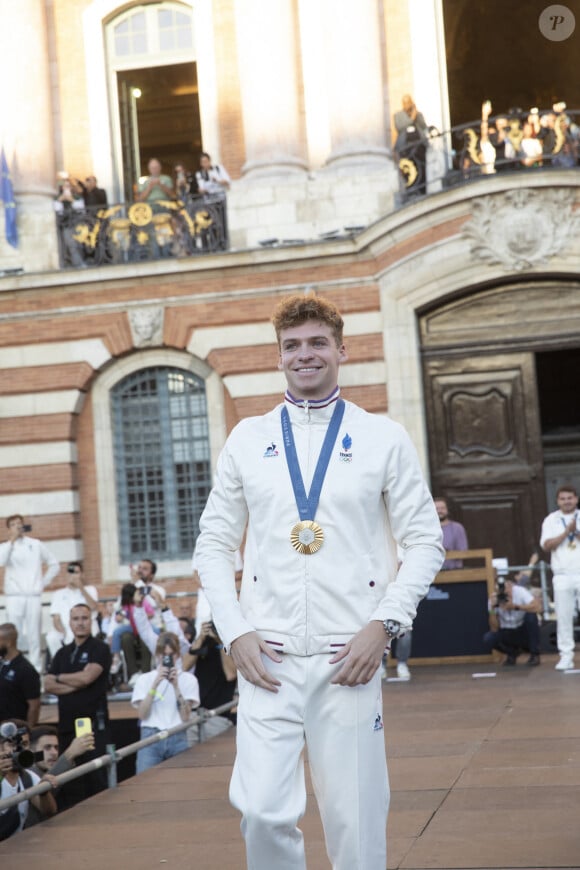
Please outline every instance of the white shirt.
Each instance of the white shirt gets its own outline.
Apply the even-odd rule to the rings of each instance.
[[[196,562],[220,637],[227,648],[240,635],[255,630],[278,650],[297,655],[325,654],[350,641],[353,635],[371,620],[393,619],[409,630],[417,608],[444,560],[441,526],[411,441],[401,426],[388,418],[376,416],[346,400],[344,414],[331,455],[315,519],[324,531],[324,544],[319,552],[303,556],[292,547],[290,533],[299,516],[284,453],[281,425],[281,404],[263,416],[245,418],[233,429],[220,455],[214,485],[200,521],[200,534],[196,543]],[[286,405],[307,493],[334,408],[300,408],[287,401]],[[239,603],[234,582],[234,555],[247,528],[244,573]],[[395,542],[401,546],[406,556],[399,570]]]
[[[68,644],[73,641],[74,637],[69,624],[71,608],[78,604],[88,604],[80,589],[68,586],[56,591],[53,595],[49,612],[51,616],[59,615],[65,631],[64,642]],[[99,628],[97,618],[97,611],[91,611],[92,621],[92,634],[95,635],[99,633]],[[92,585],[86,585],[85,588],[90,597],[97,601],[98,597],[97,589]]]
[[[8,541],[0,544],[0,567],[5,567],[4,591],[6,595],[35,596],[41,595],[43,589],[47,587],[60,571],[60,565],[56,558],[40,540],[24,536],[19,538],[14,542]],[[42,569],[43,563],[47,565],[47,569],[44,575]]]
[[[182,721],[177,705],[176,693],[172,685],[166,680],[162,680],[155,690],[157,694],[153,701],[150,713],[147,719],[141,720],[141,724],[146,726],[165,730],[179,725]],[[178,686],[181,693],[186,700],[192,702],[192,707],[199,707],[199,687],[197,679],[193,674],[181,671],[178,676]],[[156,676],[156,669],[140,676],[135,683],[131,700],[131,703],[136,709],[145,698],[152,687]]]
[[[197,597],[195,615],[195,626],[196,638],[200,635],[204,623],[212,621],[211,609],[209,601],[202,587],[200,587],[197,593]],[[235,554],[234,561],[234,570],[236,574],[243,571],[243,558],[240,550],[238,549]],[[192,561],[192,572],[196,574],[197,570],[196,554],[194,550]]]
[[[161,629],[163,623],[161,614],[157,607],[157,603],[151,595],[146,595],[144,599],[151,607],[155,611],[151,617],[152,624]],[[165,601],[167,593],[165,588],[155,583],[145,584],[144,580],[138,579],[134,584],[137,589],[145,587],[146,585],[150,585],[161,597],[163,601]]]
[[[490,140],[480,142],[481,160],[481,170],[482,174],[492,174],[496,172],[495,167],[496,151]]]
[[[519,628],[523,623],[525,619],[525,612],[520,611],[506,610],[499,607],[497,611],[499,626],[504,629],[512,629]],[[528,605],[534,601],[534,595],[528,590],[515,584],[512,588],[512,603],[519,607]]]
[[[543,154],[542,145],[540,140],[529,137],[521,140],[520,147],[521,151],[526,158],[541,158]]]
[[[12,786],[5,777],[2,779],[0,785],[0,799],[5,799],[13,796],[24,790],[24,785],[19,775],[16,785]],[[29,802],[26,800],[21,802],[18,806],[20,817],[20,823],[17,830],[21,831],[25,823],[28,814]],[[40,782],[40,777],[31,770],[27,770],[32,781],[31,785],[34,786]],[[6,810],[1,812],[8,812]]]
[[[225,197],[226,193],[226,189],[224,185],[220,184],[220,180],[230,183],[231,179],[223,166],[216,165],[207,170],[208,179],[205,179],[201,171],[196,172],[196,181],[201,192],[215,196],[220,196]]]
[[[567,536],[556,549],[551,551],[551,567],[554,574],[580,575],[580,536],[574,539],[575,548],[570,548]],[[558,510],[548,515],[543,521],[541,534],[540,545],[544,548],[545,541],[561,535],[565,527],[573,518],[574,514],[564,514]],[[576,528],[579,529],[578,522],[580,514],[576,510]]]

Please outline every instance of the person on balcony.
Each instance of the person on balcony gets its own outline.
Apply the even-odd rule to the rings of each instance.
[[[98,187],[97,178],[93,175],[86,177],[84,182],[77,180],[77,185],[81,192],[85,207],[95,211],[100,207],[107,207],[107,195],[105,190]]]
[[[407,94],[402,97],[402,110],[395,113],[393,119],[397,134],[394,151],[399,161],[399,167],[402,175],[405,179],[405,196],[425,193],[426,169],[426,158],[428,135],[428,127],[423,115],[417,108],[411,96]],[[402,161],[410,162],[414,168],[410,169],[411,175],[402,167]]]
[[[137,201],[146,202],[150,204],[165,200],[171,200],[175,198],[175,194],[172,179],[167,175],[162,174],[162,167],[160,162],[156,157],[149,160],[148,167],[149,175],[139,181],[138,184]]]
[[[196,172],[196,180],[199,193],[208,196],[225,199],[226,193],[230,186],[231,180],[227,172],[224,167],[217,164],[213,165],[210,155],[206,152],[202,152],[200,159],[200,170]]]
[[[198,191],[203,196],[206,204],[211,206],[210,211],[215,211],[215,219],[210,213],[211,225],[201,231],[202,246],[203,250],[228,249],[228,239],[226,201],[226,191],[230,188],[231,180],[225,168],[218,164],[212,164],[211,156],[206,152],[202,152],[200,159],[200,168],[195,175]]]
[[[59,185],[56,197],[54,201],[54,208],[57,215],[57,223],[60,235],[62,264],[82,268],[86,266],[83,254],[83,247],[75,237],[76,231],[76,225],[79,217],[79,213],[84,211],[85,206],[82,197],[77,194],[75,186],[66,171],[59,174]]]

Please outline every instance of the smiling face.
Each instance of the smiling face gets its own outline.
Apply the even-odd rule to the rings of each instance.
[[[289,391],[295,398],[316,400],[326,398],[337,386],[339,364],[347,360],[347,353],[343,344],[337,346],[332,330],[327,324],[311,319],[297,326],[281,330],[280,335],[280,354],[278,368],[285,373]]]
[[[570,514],[574,512],[578,505],[578,497],[573,491],[561,490],[557,496],[557,505],[563,514]]]

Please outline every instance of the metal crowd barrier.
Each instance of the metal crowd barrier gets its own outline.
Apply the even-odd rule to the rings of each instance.
[[[200,742],[203,742],[203,724],[209,719],[231,710],[237,705],[238,701],[234,700],[214,709],[198,713],[188,722],[181,723],[173,728],[163,730],[147,738],[117,749],[113,743],[107,746],[107,754],[100,756],[55,777],[57,786],[61,786],[86,774],[107,767],[108,788],[117,788],[117,763],[130,755],[135,754],[142,748],[164,740],[173,735],[194,727],[199,727]],[[22,791],[8,798],[0,800],[0,813],[5,810],[23,801],[52,790],[52,785],[45,781]]]

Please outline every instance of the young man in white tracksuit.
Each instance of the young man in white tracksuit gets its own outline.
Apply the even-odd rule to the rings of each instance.
[[[28,654],[28,659],[38,672],[42,674],[41,638],[42,602],[41,598],[44,590],[60,572],[60,565],[57,559],[41,541],[24,535],[24,521],[22,515],[14,515],[7,518],[8,540],[0,545],[0,567],[5,568],[4,587],[7,620],[16,626],[19,638],[26,637]],[[47,566],[43,574],[43,565]]]
[[[197,567],[219,633],[238,667],[240,697],[237,732],[237,755],[230,790],[231,801],[241,812],[249,870],[305,870],[303,838],[297,824],[305,809],[303,750],[306,743],[313,783],[325,831],[327,850],[334,870],[383,870],[386,866],[386,825],[389,795],[383,728],[380,664],[391,639],[410,628],[419,603],[444,560],[440,524],[411,443],[401,426],[340,399],[337,384],[339,365],[347,359],[340,314],[333,304],[314,296],[296,296],[281,302],[274,316],[282,369],[288,385],[284,403],[263,416],[243,420],[232,432],[219,459],[215,484],[202,517],[196,548]],[[239,603],[234,585],[234,558],[247,526],[243,578]],[[397,574],[397,542],[405,554]]]
[[[560,657],[555,667],[558,670],[574,669],[574,652],[575,648],[574,621],[577,606],[580,605],[580,535],[578,501],[578,494],[572,485],[563,485],[557,490],[556,499],[558,508],[543,520],[540,543],[543,549],[550,553],[553,578],[554,599],[557,619],[557,644]]]

